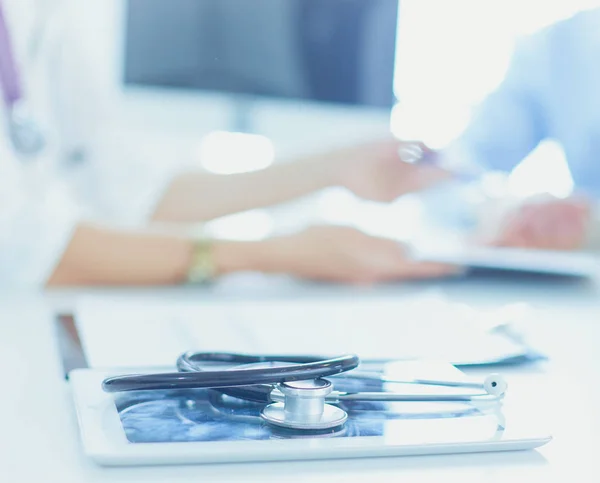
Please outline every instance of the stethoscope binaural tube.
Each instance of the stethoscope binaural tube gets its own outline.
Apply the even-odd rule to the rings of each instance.
[[[178,373],[137,374],[109,377],[103,381],[102,386],[105,392],[190,389],[213,389],[221,393],[240,399],[264,404],[260,417],[271,425],[302,431],[315,431],[332,429],[342,426],[348,418],[347,412],[336,404],[347,402],[448,402],[499,403],[504,396],[507,384],[500,375],[490,375],[483,382],[418,380],[402,381],[391,379],[381,374],[357,371],[348,373],[360,365],[358,356],[347,355],[325,360],[311,356],[256,356],[241,354],[189,352],[180,356],[177,362]],[[372,392],[348,392],[336,391],[328,376],[333,380],[344,377],[371,380],[384,384],[389,383],[423,384],[474,389],[480,389],[480,393],[446,394],[407,394],[392,391]],[[216,365],[218,369],[206,370],[211,365]]]
[[[495,402],[503,398],[508,386],[501,375],[491,374],[482,381],[426,380],[422,379],[400,380],[375,372],[353,370],[360,364],[357,356],[349,355],[325,360],[319,356],[260,356],[230,353],[187,352],[177,359],[177,373],[137,374],[110,377],[104,380],[102,386],[105,392],[187,389],[216,389],[229,396],[260,403],[282,402],[285,398],[281,390],[281,384],[296,381],[315,381],[329,376],[334,382],[338,377],[376,382],[380,384],[392,383],[459,387],[467,389],[479,389],[480,392],[457,394],[408,394],[394,391],[354,392],[329,390],[325,402],[334,404],[345,401],[407,402],[414,401],[456,402],[463,401]],[[213,370],[207,370],[209,364],[225,365],[232,368]]]
[[[396,383],[479,389],[480,393],[456,394],[425,394],[413,395],[394,392],[359,392],[355,393],[332,391],[328,394],[328,402],[347,400],[384,401],[390,402],[397,401],[491,401],[501,399],[508,388],[505,380],[498,374],[490,374],[482,382],[412,379],[414,380],[399,380],[377,373],[359,370],[353,371],[359,364],[359,358],[353,354],[325,360],[317,356],[260,356],[230,353],[218,353],[186,352],[177,359],[177,373],[165,373],[115,376],[105,379],[102,386],[105,392],[117,392],[151,390],[194,389],[202,388],[217,389],[226,394],[250,401],[266,403],[282,400],[276,385],[284,382],[315,380],[331,376],[334,381],[338,376],[351,379],[370,380],[380,383]],[[207,363],[235,366],[233,369],[207,370]],[[273,363],[277,365],[266,367],[255,367],[267,363]]]
[[[359,358],[354,355],[347,355],[325,360],[312,358],[287,358],[287,361],[281,361],[281,358],[244,356],[208,353],[189,353],[179,357],[177,367],[185,372],[116,376],[105,379],[102,384],[103,390],[107,392],[118,392],[152,390],[233,388],[240,386],[269,385],[294,381],[315,380],[349,371],[359,366]],[[194,368],[194,363],[200,360],[207,362],[227,362],[246,363],[271,362],[289,362],[292,364],[275,367],[240,369],[218,370],[213,371]]]
[[[418,379],[404,380],[386,376],[376,372],[362,371],[358,370],[347,375],[344,377],[367,381],[371,380],[383,383],[416,384],[414,385],[435,386],[452,388],[477,389],[483,391],[482,396],[494,396],[499,397],[503,396],[507,389],[507,384],[503,377],[499,374],[490,374],[481,381],[457,380],[459,381],[426,379]]]

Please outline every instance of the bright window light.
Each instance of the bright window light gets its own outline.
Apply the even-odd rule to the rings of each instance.
[[[521,36],[531,34],[558,21],[565,19],[583,10],[600,6],[600,0],[572,0],[568,2],[554,2],[546,0],[507,0],[495,2],[476,0],[401,0],[400,5],[395,82],[395,92],[399,102],[392,114],[390,130],[399,138],[422,140],[435,149],[441,149],[459,136],[470,121],[475,107],[500,84],[505,74],[516,42]],[[546,142],[533,152],[509,177],[507,189],[514,196],[520,197],[543,193],[549,193],[558,197],[568,196],[572,192],[573,183],[563,152],[556,143]]]
[[[221,131],[214,131],[204,137],[200,143],[198,153],[201,165],[209,172],[220,174],[229,174],[259,170],[267,167],[273,163],[275,157],[274,146],[270,139],[264,136],[244,133]]]
[[[600,6],[600,0],[572,0],[568,2],[553,2],[546,0],[505,0],[501,2],[474,0],[401,0],[400,5],[395,82],[395,91],[399,104],[392,117],[391,129],[399,138],[420,139],[436,147],[442,147],[459,135],[470,119],[473,108],[498,86],[505,73],[517,39],[586,9]]]
[[[548,194],[560,198],[565,198],[572,194],[574,187],[574,183],[566,159],[565,153],[559,144],[551,141],[547,141],[540,144],[510,175],[508,181],[508,190],[512,196],[523,198],[540,194]]]
[[[423,214],[423,207],[418,197],[406,195],[396,202],[388,203],[367,202],[358,198],[347,190],[341,189],[330,189],[321,194],[318,200],[318,210],[320,221],[329,224],[351,226],[374,236],[380,236],[400,240],[408,240],[423,229],[425,221]]]
[[[213,221],[207,224],[205,228],[207,234],[216,238],[231,240],[248,241],[264,239],[273,233],[274,225],[274,221],[272,215],[263,210],[252,210],[245,212],[226,216]]]

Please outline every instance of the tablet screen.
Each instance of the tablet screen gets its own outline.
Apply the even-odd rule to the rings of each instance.
[[[305,437],[334,437],[338,438],[383,436],[412,443],[423,438],[436,442],[453,441],[459,436],[469,440],[491,439],[498,431],[498,418],[465,402],[397,402],[393,403],[373,402],[347,402],[340,406],[349,414],[347,422],[341,427],[317,432],[298,431],[274,427],[263,421],[260,416],[263,404],[246,401],[225,395],[213,390],[196,389],[191,390],[143,391],[116,394],[114,401],[125,435],[130,443],[216,442],[279,439],[295,439]],[[338,390],[364,390],[363,383],[355,381],[341,381],[335,384]]]

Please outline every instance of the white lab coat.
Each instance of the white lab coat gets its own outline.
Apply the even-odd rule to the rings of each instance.
[[[70,200],[67,192],[51,179],[54,166],[50,166],[51,153],[33,163],[26,165],[19,160],[12,148],[3,121],[0,133],[0,286],[38,286],[44,283],[50,274],[69,241],[74,226],[79,215],[76,205]],[[37,66],[28,65],[25,58],[34,14],[34,2],[8,0],[3,3],[9,26],[13,46],[22,66],[28,92],[39,94],[40,83],[35,75]],[[33,94],[30,99],[37,109],[41,104]],[[0,116],[5,119],[4,105],[0,105]]]
[[[69,241],[72,230],[78,218],[77,205],[70,200],[68,194],[46,174],[22,167],[15,157],[3,132],[0,136],[0,286],[37,286],[43,284],[52,272],[54,267]]]
[[[47,129],[50,144],[43,156],[30,162],[19,159],[13,150],[4,125],[0,125],[0,290],[7,287],[39,288],[43,286],[56,267],[69,243],[75,228],[83,220],[103,222],[130,227],[145,223],[160,195],[178,168],[167,163],[162,166],[136,165],[136,155],[124,146],[118,146],[99,135],[94,139],[84,139],[92,156],[80,165],[72,165],[62,160],[61,152],[64,147],[62,127],[53,110],[57,91],[52,89],[52,81],[56,81],[59,67],[51,53],[42,51],[34,63],[27,55],[36,9],[49,7],[64,8],[69,4],[64,0],[3,0],[17,56],[22,66],[29,101],[41,122]],[[93,94],[83,97],[80,89],[72,105],[84,102],[93,102]],[[79,63],[86,56],[62,56],[71,63],[75,57]],[[0,119],[4,119],[4,106],[0,104]],[[52,44],[52,39],[45,38],[46,44]],[[55,11],[55,18],[60,18],[60,12]],[[74,47],[72,41],[66,48]],[[120,156],[114,156],[120,150]]]

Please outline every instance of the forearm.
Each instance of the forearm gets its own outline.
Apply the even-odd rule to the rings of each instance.
[[[179,222],[184,223],[206,221],[229,214],[282,203],[336,184],[335,175],[331,159],[326,156],[315,156],[302,161],[279,164],[260,171],[229,175],[219,175],[203,173],[186,173],[174,179],[159,202],[153,216],[153,221],[162,222]]]
[[[164,285],[184,282],[191,262],[193,247],[193,242],[185,237],[149,232],[124,231],[82,224],[75,229],[74,234],[48,282],[48,287],[91,285]]]
[[[194,241],[185,237],[160,233],[123,231],[86,225],[80,225],[76,230],[66,250],[48,282],[47,287],[74,286],[161,286],[185,283],[193,260]],[[278,239],[252,242],[214,241],[212,247],[215,277],[242,271],[259,271],[269,273],[284,272],[287,253],[280,253],[284,244]]]

